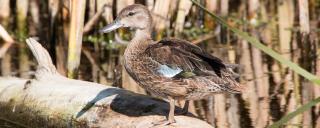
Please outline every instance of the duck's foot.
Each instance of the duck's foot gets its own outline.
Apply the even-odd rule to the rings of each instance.
[[[158,122],[152,123],[156,126],[163,126],[172,124],[176,122],[174,118],[175,103],[175,100],[171,97],[169,97],[170,110],[169,111],[168,118],[165,120],[163,120]]]
[[[171,121],[166,119],[164,120],[163,120],[156,122],[151,123],[155,126],[164,126],[168,125],[173,124],[176,122],[175,120]]]
[[[174,112],[178,115],[187,115],[188,114],[188,110],[184,109]]]

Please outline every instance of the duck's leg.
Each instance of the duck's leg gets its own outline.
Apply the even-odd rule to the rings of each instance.
[[[159,125],[163,126],[168,125],[174,123],[175,123],[174,115],[175,107],[175,100],[171,97],[168,98],[168,99],[170,107],[169,113],[167,118],[168,119],[157,122],[152,123],[155,125]]]
[[[170,109],[168,117],[168,120],[170,124],[173,123],[175,123],[174,117],[175,105],[175,100],[171,97],[169,97]]]
[[[175,114],[182,115],[186,115],[188,113],[189,101],[190,100],[186,100],[184,104],[184,106],[182,110],[183,111],[179,111]]]
[[[182,114],[187,114],[188,112],[189,104],[189,100],[186,100],[182,111]]]

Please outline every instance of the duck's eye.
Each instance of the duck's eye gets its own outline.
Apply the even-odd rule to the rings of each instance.
[[[132,16],[136,13],[133,12],[130,12],[129,11],[128,16]]]

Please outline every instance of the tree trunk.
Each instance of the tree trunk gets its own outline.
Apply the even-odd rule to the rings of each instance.
[[[71,3],[71,12],[70,31],[69,38],[68,57],[68,77],[72,78],[76,78],[77,76],[77,71],[79,67],[80,63],[81,52],[82,42],[83,29],[84,21],[84,17],[86,4],[86,0],[72,0]]]
[[[170,1],[168,0],[157,0],[155,3],[153,10],[154,22],[154,26],[157,33],[157,35],[156,40],[160,40],[162,37],[163,30],[167,27],[168,27],[167,23],[169,22],[168,19],[168,15],[170,7]]]
[[[268,98],[269,88],[268,79],[264,73],[264,69],[263,58],[262,54],[260,50],[254,47],[253,46],[251,50],[252,58],[252,63],[254,78],[255,85],[259,100],[258,101],[259,108],[258,112],[258,117],[259,117],[257,121],[256,127],[266,127],[268,123],[269,117],[269,107]],[[260,4],[258,0],[249,0],[249,21],[251,21],[250,28],[251,34],[257,38],[259,38],[256,26],[257,25],[256,21],[258,21],[258,16],[260,12],[259,8]]]
[[[215,13],[216,13],[216,12],[218,8],[218,0],[206,0],[206,7],[210,12]],[[210,29],[214,29],[215,25],[215,22],[212,22],[212,18],[207,14],[205,14],[204,21],[204,25],[205,27]]]
[[[178,9],[177,16],[175,23],[174,34],[177,36],[179,36],[179,33],[183,31],[184,26],[185,22],[185,19],[191,8],[192,4],[193,3],[189,0],[180,0]]]
[[[22,40],[26,38],[27,32],[27,16],[29,0],[17,0],[17,25],[19,44],[19,71],[20,77],[25,78],[29,78],[30,76],[28,72],[29,72],[30,68],[30,64],[27,50],[25,44]]]
[[[9,50],[10,46],[14,43],[14,41],[7,31],[5,30],[9,28],[10,19],[10,0],[1,0],[0,3],[0,11],[1,9],[0,16],[0,37],[3,38],[3,44],[0,49],[0,58],[2,58],[1,63],[1,72],[2,76],[10,76],[12,72],[11,66],[11,62],[12,58],[11,51]]]
[[[310,55],[315,55],[317,53],[313,53],[312,48],[312,43],[310,36],[310,28],[309,15],[309,11],[308,0],[298,0],[299,10],[299,18],[300,32],[300,36],[297,36],[301,38],[299,42],[300,44],[302,59],[301,58],[303,68],[304,68],[310,71],[312,70],[312,68],[314,57],[310,57]],[[301,82],[302,92],[302,104],[306,104],[307,103],[312,99],[313,95],[313,91],[314,89],[311,82],[303,78],[302,78],[300,82]],[[312,110],[308,110],[303,113],[303,127],[306,128],[310,126],[308,125],[312,125]]]

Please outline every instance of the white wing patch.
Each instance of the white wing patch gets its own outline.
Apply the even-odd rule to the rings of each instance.
[[[171,68],[166,65],[161,65],[157,71],[157,72],[166,77],[173,77],[178,74],[182,71],[184,71],[178,67],[174,68]]]

